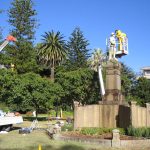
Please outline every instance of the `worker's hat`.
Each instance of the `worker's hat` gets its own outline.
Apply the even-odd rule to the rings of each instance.
[[[115,35],[116,34],[112,32],[111,35]]]

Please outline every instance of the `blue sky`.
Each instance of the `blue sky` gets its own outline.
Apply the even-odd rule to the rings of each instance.
[[[143,66],[150,66],[150,57],[149,59],[150,51],[150,45],[149,47],[150,39],[150,0],[33,0],[35,7],[37,11],[37,18],[40,25],[36,31],[36,42],[41,42],[41,35],[45,32],[53,30],[56,31],[60,31],[64,35],[66,40],[68,39],[74,28],[78,26],[83,32],[86,39],[89,40],[90,46],[88,47],[92,49],[97,48],[101,48],[105,52],[106,48],[105,43],[106,38],[113,32],[117,29],[121,30],[127,34],[129,42],[129,55],[123,57],[118,61],[122,61],[129,66],[136,72],[139,72]],[[11,0],[0,0],[0,9],[4,9],[4,13],[0,15],[0,24],[3,28],[3,38],[9,33],[10,27],[7,21],[8,20],[7,11],[10,7]]]

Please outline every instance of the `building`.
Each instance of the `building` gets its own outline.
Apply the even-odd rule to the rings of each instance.
[[[148,79],[150,79],[150,66],[146,66],[148,67],[144,67],[140,70],[142,70],[142,76]]]

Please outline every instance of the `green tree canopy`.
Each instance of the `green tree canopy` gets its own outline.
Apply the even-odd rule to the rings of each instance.
[[[36,18],[35,20],[36,11],[33,7],[33,1],[31,0],[13,0],[11,4],[11,6],[8,12],[9,16],[9,22],[12,27],[11,30],[11,34],[15,37],[17,38],[17,42],[15,42],[13,46],[8,49],[12,49],[13,50],[8,50],[7,56],[8,54],[10,58],[8,61],[10,61],[15,65],[15,69],[16,69],[18,73],[24,73],[32,71],[37,71],[36,57],[36,53],[34,48],[33,47],[33,42],[36,24]]]
[[[132,90],[132,94],[134,98],[134,100],[136,100],[139,104],[144,105],[145,103],[149,103],[150,101],[150,80],[147,79],[143,77],[140,77],[140,78],[136,80],[135,84]]]
[[[79,27],[78,27],[74,29],[71,35],[71,37],[70,37],[67,45],[68,45],[69,56],[68,60],[69,58],[69,63],[67,63],[71,66],[69,67],[71,70],[75,69],[87,67],[87,60],[89,57],[89,50],[88,48],[89,44],[88,40],[86,40],[83,33],[80,29]]]
[[[101,49],[94,49],[94,53],[93,51],[92,55],[88,60],[89,65],[91,69],[97,72],[98,72],[98,67],[100,63],[101,57],[102,59],[103,54]]]
[[[123,94],[124,94],[126,98],[132,96],[132,92],[131,91],[133,87],[136,80],[136,76],[133,70],[129,67],[123,63],[121,63],[122,68],[121,69],[121,86],[122,90],[121,88]]]
[[[0,42],[2,38],[2,29],[0,25]],[[2,10],[0,10],[0,15],[2,12]]]
[[[53,107],[53,102],[56,100],[60,100],[61,96],[63,96],[63,90],[59,84],[53,83],[46,79],[45,79],[34,73],[29,73],[21,75],[18,75],[14,72],[7,70],[0,70],[0,89],[1,87],[0,96],[0,101],[5,101],[5,102],[11,109],[16,110],[20,110],[24,111],[31,110],[36,110],[37,112],[40,110],[48,110]]]
[[[33,1],[31,0],[13,0],[11,4],[11,7],[8,12],[9,14],[9,22],[11,26],[12,24],[12,29],[11,31],[12,35],[16,37],[19,42],[30,41],[32,41],[33,40],[35,31],[36,23],[35,15],[37,14],[35,9],[33,9]]]
[[[88,69],[84,68],[86,69],[80,69],[72,71],[62,72],[57,73],[56,76],[56,83],[57,81],[61,85],[64,90],[65,96],[63,99],[62,103],[65,104],[70,105],[68,106],[73,106],[73,102],[75,101],[79,101],[82,104],[87,104],[92,103],[98,100],[99,98],[99,87],[94,82],[93,78],[93,74],[94,72],[92,70]]]
[[[51,76],[50,76],[52,81],[54,81],[54,71],[55,67],[61,64],[62,63],[63,63],[67,56],[67,50],[64,38],[59,31],[55,33],[53,30],[50,32],[45,32],[45,35],[43,35],[43,41],[40,45],[39,47],[39,51],[38,53],[41,63],[45,64],[47,67],[51,69]]]

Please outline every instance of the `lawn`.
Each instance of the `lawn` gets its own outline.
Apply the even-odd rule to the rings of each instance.
[[[22,124],[17,126],[16,127],[13,131],[11,131],[7,134],[0,134],[0,150],[38,150],[39,143],[42,147],[42,150],[116,150],[116,148],[114,149],[108,148],[103,148],[97,145],[89,145],[81,143],[73,142],[53,141],[55,140],[50,139],[49,137],[44,130],[34,130],[32,133],[24,135],[23,134],[19,134],[17,127],[29,127],[31,123],[32,122],[26,121]],[[46,121],[43,121],[39,122],[40,127],[45,128],[46,128]]]
[[[63,142],[59,141],[55,141],[50,139],[49,138],[44,132],[39,131],[35,131],[30,134],[26,135],[19,135],[17,131],[14,131],[6,135],[0,135],[0,150],[38,150],[38,145],[41,144],[42,146],[42,150],[84,150],[88,149],[90,150],[94,150],[93,147],[89,146],[86,146],[81,144],[68,142],[68,143]]]
[[[15,129],[11,131],[7,134],[0,134],[0,150],[38,150],[39,143],[42,147],[42,150],[103,150],[103,148],[101,148],[95,145],[92,146],[90,145],[74,142],[67,142],[59,141],[55,141],[49,138],[49,137],[44,130],[34,130],[32,133],[23,135],[24,134],[19,134],[18,129],[18,127],[29,127],[31,124],[31,122],[27,121],[26,120],[23,124],[15,126]],[[40,123],[39,121],[39,126],[43,128],[46,128],[46,121],[41,121]]]

